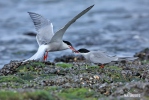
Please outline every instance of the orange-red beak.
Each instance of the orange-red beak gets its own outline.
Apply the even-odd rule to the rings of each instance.
[[[78,53],[80,52],[78,51],[74,48],[75,47],[70,46],[69,47],[73,52]]]

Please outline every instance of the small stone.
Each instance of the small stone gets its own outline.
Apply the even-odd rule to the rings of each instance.
[[[94,75],[93,78],[97,80],[101,79],[100,78],[98,75]]]

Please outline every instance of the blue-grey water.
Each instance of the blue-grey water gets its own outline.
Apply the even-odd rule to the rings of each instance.
[[[81,11],[93,4],[95,5],[89,12],[79,19],[67,30],[65,36],[64,34],[64,39],[69,41],[78,49],[83,47],[92,50],[103,50],[108,52],[108,53],[120,56],[133,56],[137,52],[144,48],[149,47],[149,0],[0,0],[0,36],[1,34],[0,41],[0,67],[3,67],[3,65],[8,63],[12,60],[21,60],[26,59],[32,56],[36,51],[38,47],[36,40],[34,36],[25,35],[26,33],[31,32],[36,32],[35,28],[27,12],[29,11],[38,13],[42,15],[46,18],[50,19],[54,26],[54,32],[55,32],[64,25],[72,18]],[[55,57],[59,57],[65,54],[71,54],[71,50],[62,51],[53,53],[49,53],[49,60],[52,61]]]

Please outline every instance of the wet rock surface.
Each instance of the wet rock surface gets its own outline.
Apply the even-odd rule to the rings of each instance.
[[[149,48],[147,48],[141,51],[142,52],[137,53],[133,56],[138,57],[142,60],[149,60]]]
[[[78,93],[78,91],[82,91],[80,95],[84,95],[83,92],[88,93],[90,91],[92,91],[90,95],[86,95],[82,98],[96,98],[94,99],[103,98],[114,99],[118,99],[128,97],[137,98],[137,99],[149,97],[148,93],[149,89],[149,62],[147,58],[145,56],[148,56],[148,49],[146,49],[135,55],[139,57],[140,58],[132,62],[127,61],[123,62],[109,63],[111,64],[106,65],[103,69],[98,66],[94,65],[90,65],[86,66],[84,58],[81,56],[71,56],[73,55],[64,56],[55,59],[55,63],[54,63],[47,61],[48,62],[30,61],[26,62],[12,61],[8,64],[5,65],[0,71],[0,89],[10,91],[24,92],[31,91],[35,91],[33,92],[40,90],[49,91],[45,89],[48,87],[50,91],[50,94],[54,94],[53,95],[58,98],[56,99],[59,100],[60,98],[67,99],[71,97],[67,97],[65,93],[69,92],[70,90],[73,96],[74,91],[77,91],[74,93]],[[144,54],[143,58],[139,56],[143,53]],[[52,90],[50,89],[54,87],[57,89]],[[74,98],[78,96],[78,94],[75,94]]]
[[[65,55],[61,57],[56,57],[54,60],[54,62],[63,62],[68,63],[69,62],[73,62],[78,61],[76,62],[81,61],[85,61],[85,58],[83,56],[79,55],[80,56],[68,55],[67,56]]]

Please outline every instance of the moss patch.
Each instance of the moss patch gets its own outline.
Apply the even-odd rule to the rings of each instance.
[[[115,66],[106,66],[106,69],[114,70],[121,71],[122,69],[122,68]]]
[[[42,91],[44,90],[41,91],[37,90],[39,91],[31,92],[25,92],[21,93],[13,91],[0,91],[0,100],[55,100],[55,98],[47,91]]]
[[[23,92],[9,91],[1,90],[0,93],[0,100],[25,100],[23,99],[27,100],[31,99],[32,100],[60,100],[58,99],[63,100],[97,100],[96,94],[99,94],[87,88],[78,88],[62,89],[61,91],[57,91],[55,87],[54,89],[53,86],[50,90],[50,88],[47,90],[37,90],[33,92]]]
[[[66,89],[61,91],[59,94],[59,96],[63,98],[64,100],[68,99],[66,100],[85,100],[83,99],[88,100],[96,100],[98,99],[94,97],[96,93],[94,93],[96,92],[86,88],[69,88],[71,89]]]
[[[20,78],[16,76],[10,75],[6,76],[0,76],[0,83],[5,82],[12,82],[25,83],[23,82],[25,81]]]
[[[39,71],[46,66],[44,63],[40,62],[34,62],[32,63],[31,63],[24,65],[19,66],[16,70],[19,72],[33,71]]]
[[[63,68],[69,68],[73,66],[72,64],[66,63],[58,63],[55,65]]]

